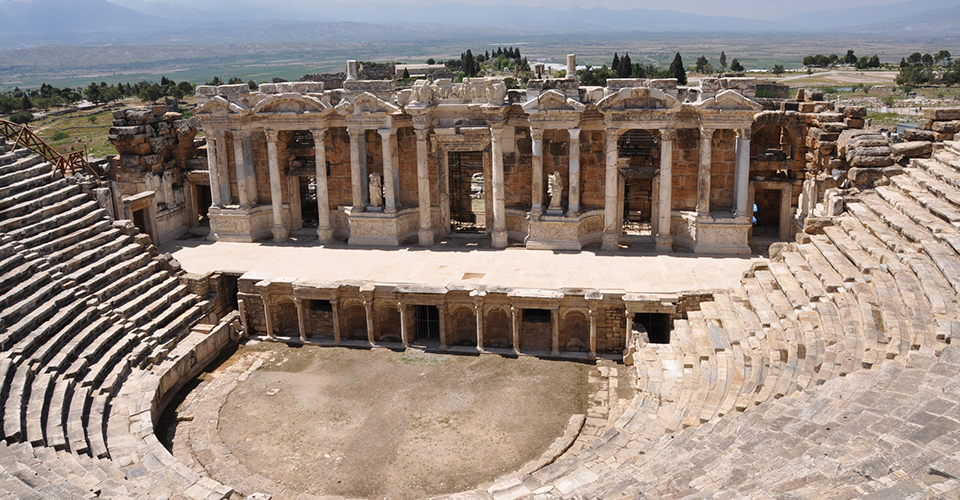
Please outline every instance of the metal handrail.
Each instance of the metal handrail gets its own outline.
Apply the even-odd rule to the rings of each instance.
[[[65,156],[61,154],[47,144],[31,130],[27,126],[0,119],[0,134],[8,138],[14,138],[12,150],[22,146],[27,148],[38,154],[51,163],[59,170],[64,177],[79,170],[84,169],[97,178],[101,178],[102,174],[96,171],[86,160],[83,152],[72,152]]]

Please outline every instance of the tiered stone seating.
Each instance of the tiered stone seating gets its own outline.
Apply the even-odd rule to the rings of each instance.
[[[233,490],[183,468],[152,436],[152,422],[137,424],[142,433],[135,440],[115,435],[115,442],[108,438],[108,421],[124,422],[129,436],[131,422],[150,416],[159,385],[142,386],[117,400],[125,383],[142,377],[159,364],[166,366],[189,353],[173,352],[195,323],[209,312],[209,303],[194,295],[150,255],[149,240],[136,236],[131,224],[112,225],[94,199],[76,181],[54,178],[52,165],[22,150],[0,154],[0,386],[3,442],[0,446],[0,497],[31,498],[227,498]],[[148,406],[131,414],[129,399]],[[146,462],[154,469],[148,474],[140,471]]]
[[[718,294],[677,323],[670,346],[646,346],[638,352],[640,401],[660,400],[660,404],[636,404],[595,443],[525,477],[511,477],[475,494],[497,498],[598,498],[639,496],[645,498],[891,498],[955,496],[960,492],[960,448],[955,437],[960,430],[960,347],[947,345],[960,331],[957,303],[960,286],[960,144],[948,143],[930,159],[916,160],[886,185],[862,192],[821,234],[807,235],[779,249],[770,263],[757,265],[743,278],[740,289]],[[666,381],[669,366],[684,358],[682,390],[671,390]],[[667,411],[680,426],[656,425]],[[736,401],[731,412],[726,400],[732,395]],[[654,437],[650,430],[661,430],[666,435]]]

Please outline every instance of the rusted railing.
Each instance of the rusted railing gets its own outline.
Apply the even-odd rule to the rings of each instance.
[[[83,152],[74,152],[64,156],[47,144],[31,130],[27,126],[0,119],[0,134],[13,141],[12,148],[25,147],[40,155],[47,161],[53,164],[58,171],[64,176],[71,175],[79,170],[84,169],[99,179],[103,175],[97,171],[85,160]]]

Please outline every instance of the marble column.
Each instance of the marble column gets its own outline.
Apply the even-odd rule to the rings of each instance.
[[[551,311],[552,341],[551,355],[555,356],[559,356],[559,324],[560,320],[559,315],[559,309],[554,307]]]
[[[748,210],[750,155],[750,151],[752,132],[750,128],[738,130],[736,163],[735,176],[734,199],[735,217],[750,217],[752,210]]]
[[[227,142],[225,138],[225,132],[221,130],[215,133],[216,139],[217,170],[220,187],[220,196],[221,204],[226,205],[232,204],[232,199],[227,158]]]
[[[362,195],[363,191],[363,185],[367,182],[362,177],[360,155],[360,136],[363,131],[355,129],[348,129],[350,144],[349,148],[350,152],[351,178],[352,200],[352,211],[359,212],[364,211],[363,199]]]
[[[503,165],[502,135],[503,131],[502,126],[493,126],[491,129],[492,168],[493,214],[492,247],[497,248],[506,248],[508,241],[508,234],[506,229],[505,220],[504,178]]]
[[[284,224],[283,211],[282,189],[281,186],[279,161],[277,148],[278,132],[273,130],[266,131],[270,180],[273,223],[272,229],[274,241],[285,241],[288,236],[287,228]]]
[[[306,343],[307,339],[306,319],[303,302],[303,299],[299,297],[295,297],[294,300],[297,312],[298,317],[298,321],[299,335],[301,342]]]
[[[407,316],[407,309],[406,305],[401,302],[397,302],[397,306],[400,316],[400,324],[401,338],[404,348],[408,347],[408,339]]]
[[[241,135],[245,172],[246,186],[248,202],[253,206],[259,205],[259,196],[257,191],[256,172],[254,160],[251,132],[244,129]]]
[[[385,213],[392,214],[396,214],[396,205],[394,181],[394,170],[393,157],[391,147],[391,139],[394,134],[393,129],[380,129],[378,131],[381,137],[382,149],[382,158],[383,182]]]
[[[366,324],[367,335],[367,339],[370,344],[374,344],[374,322],[372,306],[372,299],[366,299],[362,301],[365,310]]]
[[[619,129],[605,129],[605,136],[606,140],[605,193],[604,228],[602,239],[602,251],[612,251],[617,249],[622,223],[617,217],[618,209],[618,171],[617,166]]]
[[[265,314],[265,319],[267,334],[268,338],[274,339],[275,337],[273,326],[273,321],[272,308],[270,302],[269,297],[262,294],[261,295],[263,302]]]
[[[243,146],[243,141],[238,132],[234,132],[233,139],[236,177],[237,179],[239,201],[241,208],[248,208],[250,204],[248,195],[246,175],[247,171],[245,164],[245,160]]]
[[[629,346],[631,341],[633,330],[633,314],[626,310],[626,325],[625,340],[627,343]]]
[[[511,330],[513,350],[516,352],[520,352],[520,327],[519,323],[521,310],[514,306],[511,306],[510,310],[511,314]]]
[[[401,208],[403,205],[400,189],[399,158],[398,135],[395,131],[390,137],[390,142],[392,165],[392,172],[394,191],[395,205],[397,209]]]
[[[472,291],[470,295],[473,296],[475,312],[476,322],[477,347],[478,351],[483,351],[484,342],[484,338],[483,334],[484,330],[483,321],[484,317],[483,308],[483,297],[485,296],[485,292]]]
[[[596,357],[597,320],[598,311],[596,304],[591,304],[589,311],[589,344],[590,353],[592,358]]]
[[[446,340],[446,318],[447,308],[445,304],[437,305],[439,320],[439,328],[440,346],[440,350],[447,350],[448,346]]]
[[[218,160],[216,152],[216,141],[215,132],[211,130],[206,130],[207,154],[207,159],[211,194],[212,206],[222,206],[220,188]]]
[[[419,226],[418,237],[420,246],[432,246],[434,243],[434,236],[432,226],[432,213],[430,197],[429,168],[428,170],[428,146],[427,142],[429,135],[429,130],[425,129],[415,129],[417,141],[417,165],[418,187],[419,219]]]
[[[341,340],[340,324],[339,317],[338,303],[338,299],[333,299],[329,301],[331,305],[333,319],[333,323],[334,343],[339,344]]]
[[[700,157],[698,177],[698,201],[697,208],[698,216],[703,217],[709,216],[710,212],[711,179],[712,171],[712,141],[714,130],[707,128],[701,128],[700,135]]]
[[[569,159],[569,177],[568,204],[568,216],[579,216],[580,200],[580,148],[579,137],[581,130],[578,128],[572,128],[568,130],[569,134],[569,149],[568,153]]]
[[[328,244],[332,242],[333,238],[333,231],[331,226],[330,217],[328,184],[326,162],[325,137],[325,130],[312,130],[315,145],[316,181],[316,192],[318,208],[318,241],[322,244]]]
[[[531,128],[532,150],[532,173],[531,196],[531,217],[534,221],[541,216],[543,212],[543,198],[544,194],[543,179],[543,166],[542,146],[543,129]]]
[[[660,144],[661,148],[659,193],[658,222],[658,233],[656,237],[656,251],[661,252],[668,252],[672,250],[672,182],[673,146],[676,136],[675,130],[664,129],[660,131]]]

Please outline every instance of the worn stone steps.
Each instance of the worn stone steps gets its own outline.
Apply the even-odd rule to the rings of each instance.
[[[29,171],[35,175],[29,177],[25,177],[19,172],[7,174],[6,178],[0,181],[0,199],[6,199],[17,194],[48,183],[51,179],[53,168],[52,164],[46,162],[38,163],[34,167],[30,167]]]
[[[925,229],[927,233],[954,232],[955,230],[948,221],[942,219],[938,214],[930,212],[926,206],[911,195],[917,193],[909,193],[892,186],[878,186],[875,191],[884,201],[921,227]],[[899,178],[903,176],[895,176],[892,178]],[[934,200],[926,200],[932,203]]]
[[[10,235],[16,238],[28,249],[39,246],[88,227],[96,222],[104,219],[107,215],[106,211],[98,208],[96,201],[92,201],[58,216],[53,222],[45,221],[43,225],[49,228],[28,238],[14,233]]]
[[[15,184],[26,179],[37,177],[41,174],[49,174],[52,170],[52,164],[42,161],[42,157],[38,155],[30,155],[18,159],[11,163],[0,168],[0,185],[10,185]]]
[[[38,208],[29,213],[16,217],[4,219],[0,224],[0,231],[9,232],[14,232],[20,229],[37,225],[46,219],[54,217],[67,211],[75,208],[84,203],[88,203],[90,199],[88,195],[81,193],[77,193],[69,197]]]
[[[45,208],[56,204],[64,200],[69,199],[81,193],[80,186],[69,184],[65,179],[60,179],[49,184],[36,188],[37,192],[28,191],[22,194],[25,201],[5,208],[0,208],[0,220],[3,220],[5,225],[9,220],[35,213]]]
[[[929,213],[948,223],[953,224],[960,222],[960,212],[955,204],[941,198],[936,191],[932,191],[930,187],[917,182],[911,174],[897,175],[890,177],[891,185],[896,187],[907,196],[927,209]],[[942,187],[935,181],[930,181],[936,187]],[[949,192],[955,192],[955,190],[944,188]],[[915,175],[922,175],[920,172]]]
[[[68,261],[72,261],[78,259],[82,259],[87,252],[109,246],[111,242],[120,238],[121,234],[120,230],[114,228],[103,231],[94,232],[84,239],[50,253],[45,256],[45,260],[52,264],[55,269],[64,273],[69,272],[77,266],[68,264]]]

